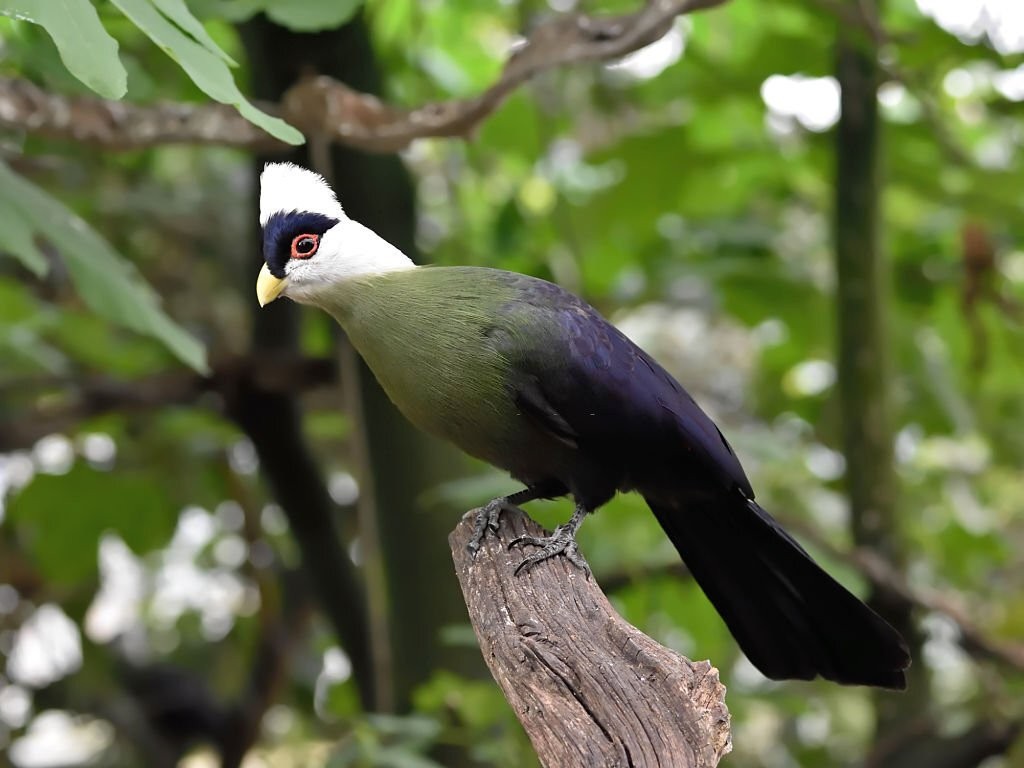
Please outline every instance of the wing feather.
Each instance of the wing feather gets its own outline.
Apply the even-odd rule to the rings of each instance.
[[[504,309],[510,325],[505,352],[517,372],[515,396],[522,409],[560,440],[596,452],[613,452],[627,462],[644,463],[652,477],[663,464],[665,473],[697,469],[753,499],[753,491],[736,455],[722,433],[688,393],[663,367],[602,317],[593,307],[552,283],[516,275],[516,299]],[[644,474],[643,466],[632,474]]]

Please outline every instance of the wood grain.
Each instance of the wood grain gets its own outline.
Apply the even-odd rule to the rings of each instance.
[[[541,528],[519,511],[504,514],[498,535],[489,534],[475,559],[467,551],[475,510],[464,517],[449,538],[456,570],[485,661],[528,734],[543,766],[616,766],[698,768],[713,766],[731,749],[729,714],[724,701],[725,689],[709,661],[694,662],[655,642],[619,616],[594,580],[561,558],[554,558],[521,575],[513,575],[524,553],[507,545],[519,535],[543,535]]]

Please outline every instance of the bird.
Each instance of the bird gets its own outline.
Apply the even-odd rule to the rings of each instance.
[[[516,573],[528,571],[554,556],[563,556],[590,575],[575,538],[583,519],[621,492],[639,492],[750,662],[770,680],[809,680],[819,677],[842,684],[904,690],[911,655],[900,633],[820,567],[758,502],[740,461],[724,435],[675,378],[581,298],[551,282],[510,271],[478,266],[421,266],[370,229],[347,216],[328,182],[315,171],[290,163],[268,163],[261,172],[259,211],[264,262],[255,287],[261,307],[281,297],[322,309],[335,318],[397,408],[419,428],[510,474],[524,489],[489,501],[477,511],[469,547],[474,556],[488,532],[497,531],[501,513],[537,499],[571,496],[575,508],[569,520],[547,536],[518,538],[525,556]]]

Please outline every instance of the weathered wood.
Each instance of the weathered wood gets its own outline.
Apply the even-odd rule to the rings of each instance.
[[[519,512],[504,513],[498,535],[489,534],[475,559],[467,551],[475,511],[464,517],[449,538],[456,570],[485,661],[526,730],[544,766],[616,766],[692,768],[712,768],[731,747],[728,711],[724,701],[725,689],[709,661],[692,662],[641,633],[618,615],[594,580],[561,558],[554,558],[521,575],[513,574],[524,553],[507,545],[519,535],[541,535],[541,528]]]

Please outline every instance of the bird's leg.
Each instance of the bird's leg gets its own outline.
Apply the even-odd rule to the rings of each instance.
[[[514,506],[508,497],[499,497],[492,500],[478,510],[474,523],[473,533],[467,546],[469,551],[473,556],[478,551],[487,530],[497,531],[499,526],[501,513]]]
[[[532,486],[507,496],[495,498],[477,511],[474,523],[473,534],[467,546],[470,553],[475,556],[488,530],[497,532],[502,512],[518,509],[518,505],[546,496],[550,489],[545,486]]]
[[[514,540],[508,547],[528,545],[540,547],[541,549],[523,560],[516,569],[515,574],[528,571],[541,562],[557,555],[562,554],[574,565],[584,571],[589,579],[590,569],[578,550],[575,535],[588,511],[583,505],[577,502],[573,515],[568,522],[557,527],[551,536],[545,537],[522,536]]]

